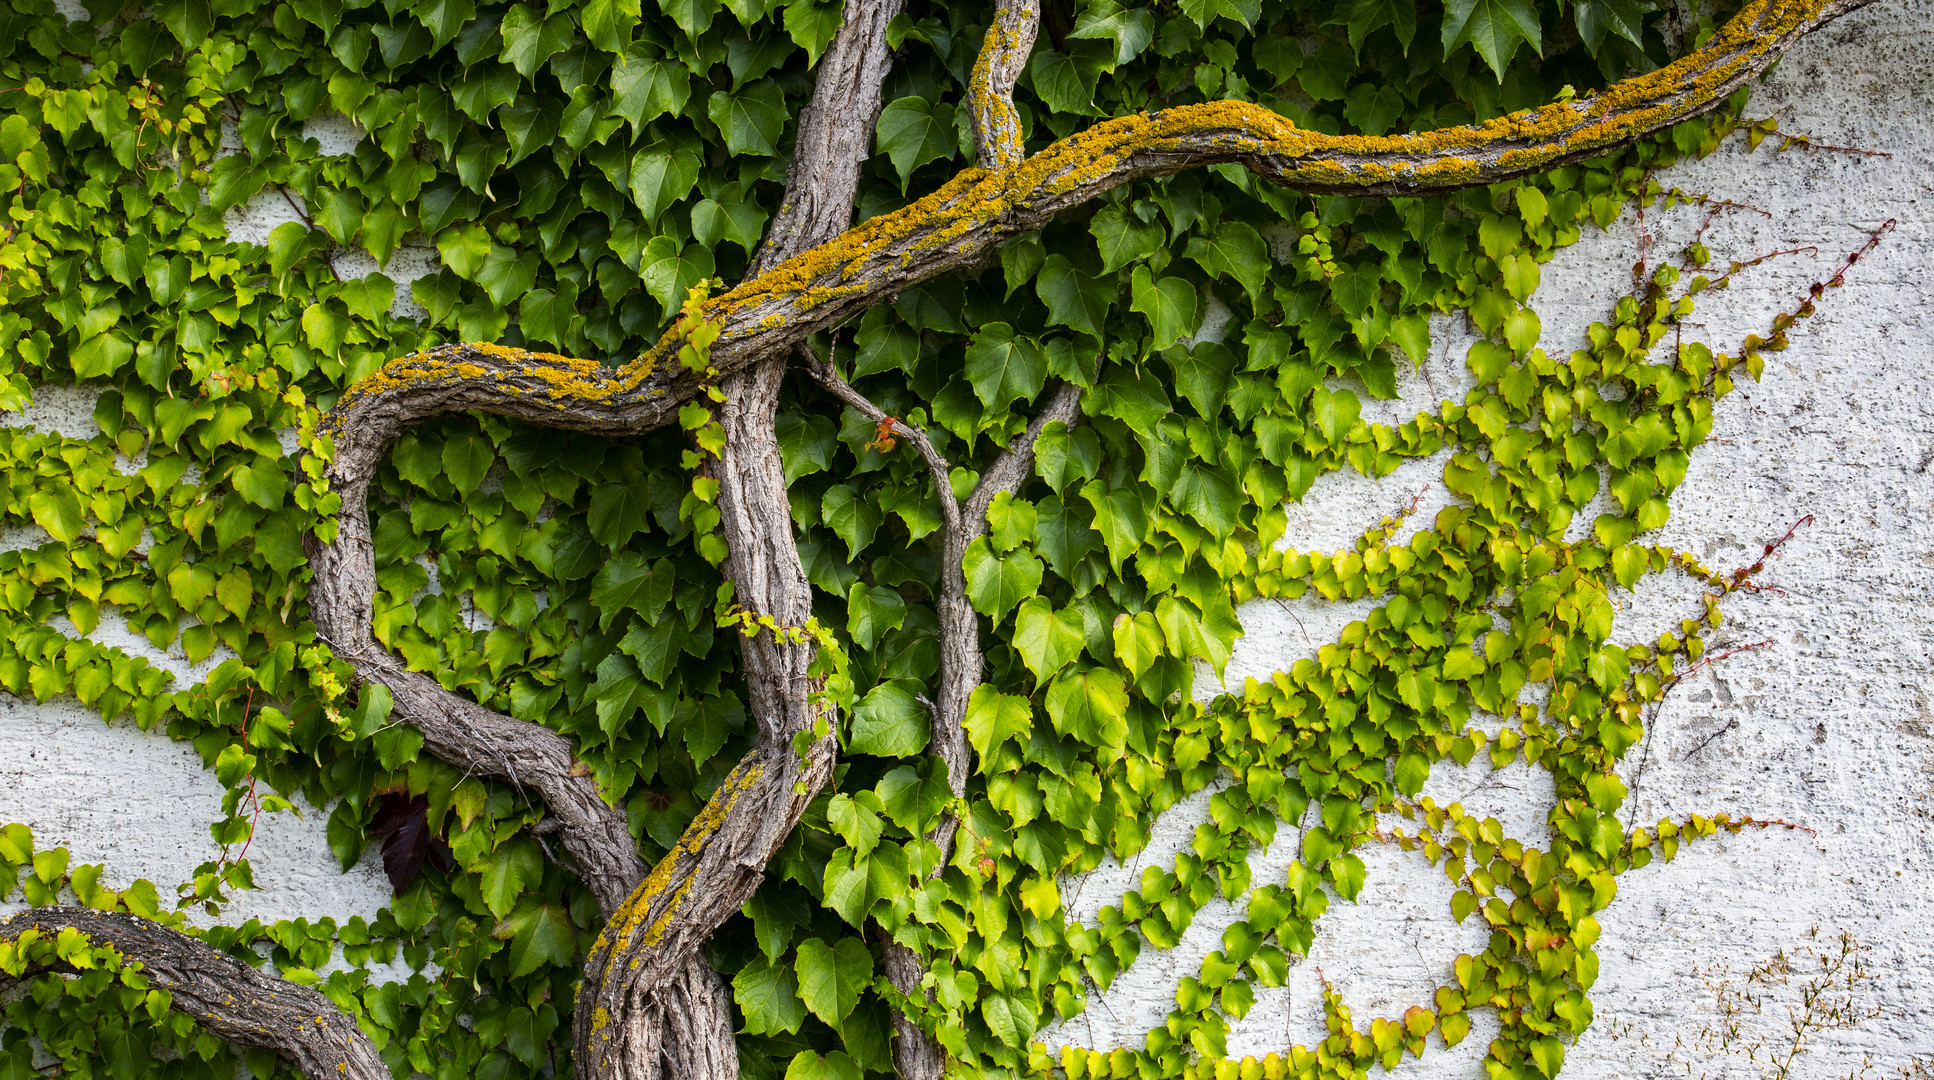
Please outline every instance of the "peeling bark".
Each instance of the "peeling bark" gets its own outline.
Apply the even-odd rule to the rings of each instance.
[[[351,1019],[320,993],[257,969],[193,937],[139,916],[80,908],[52,907],[31,910],[0,920],[0,941],[11,941],[32,930],[51,938],[70,928],[83,934],[94,944],[111,946],[129,962],[138,962],[151,986],[170,992],[173,1007],[194,1017],[210,1034],[243,1046],[271,1049],[312,1080],[390,1080],[391,1073],[372,1042]],[[16,980],[0,972],[0,993]],[[40,972],[29,969],[22,980]]]

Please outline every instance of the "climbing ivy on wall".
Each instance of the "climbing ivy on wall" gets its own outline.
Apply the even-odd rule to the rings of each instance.
[[[1812,300],[1726,353],[1677,338],[1697,294],[1732,282],[1699,246],[1635,273],[1632,290],[1575,352],[1544,342],[1530,301],[1552,252],[1639,203],[1693,199],[1657,177],[1730,133],[1741,102],[1615,155],[1447,198],[1297,196],[1229,165],[1133,184],[1003,247],[998,261],[912,289],[813,343],[857,388],[947,456],[961,497],[1057,379],[1083,387],[1081,420],[1044,430],[1029,483],[994,500],[963,566],[989,660],[965,719],[977,769],[958,802],[929,747],[939,501],[913,448],[807,379],[788,385],[779,427],[796,536],[844,699],[840,771],[706,959],[732,982],[745,1073],[799,1080],[890,1072],[890,1009],[912,1015],[968,1073],[1113,1077],[1352,1076],[1467,1036],[1470,1009],[1496,1008],[1503,1028],[1485,1063],[1493,1076],[1551,1076],[1590,1020],[1597,920],[1623,873],[1745,819],[1720,815],[1627,830],[1617,764],[1643,734],[1643,707],[1700,657],[1724,595],[1751,580],[1648,543],[1722,399]],[[182,0],[65,12],[17,0],[0,17],[1,342],[9,409],[51,384],[97,390],[93,438],[0,428],[5,524],[48,539],[0,554],[0,687],[42,701],[61,695],[192,744],[226,789],[203,866],[175,892],[140,881],[120,891],[15,825],[0,833],[0,888],[179,923],[194,908],[210,945],[264,961],[352,1014],[397,1074],[513,1078],[569,1068],[568,1008],[599,910],[546,840],[546,810],[517,785],[483,781],[433,757],[307,620],[305,535],[333,536],[318,415],[392,358],[462,339],[622,360],[642,352],[712,278],[741,278],[784,189],[788,143],[842,9],[816,0],[531,3]],[[666,855],[753,737],[703,465],[717,430],[699,408],[684,429],[628,440],[558,433],[481,414],[435,420],[402,437],[375,484],[376,640],[449,690],[566,734],[651,861]],[[1190,0],[1139,7],[1094,0],[1050,6],[1015,103],[1031,150],[1107,116],[1225,97],[1260,102],[1310,130],[1379,134],[1477,121],[1600,86],[1712,32],[1630,1]],[[1228,1060],[1228,1030],[1310,948],[1316,918],[1365,888],[1364,843],[1419,849],[1458,888],[1451,913],[1493,928],[1487,950],[1447,962],[1442,989],[1401,1016],[1362,1019],[1327,994],[1328,1039],[1261,1059]],[[8,1005],[0,1077],[34,1075],[36,1047],[80,1075],[271,1076],[278,1062],[205,1034],[108,948],[67,936],[0,943],[0,972],[18,975],[50,948],[83,976],[42,975]],[[891,26],[896,56],[857,209],[863,219],[901,208],[973,161],[965,93],[990,11],[914,2]],[[397,898],[376,920],[219,924],[225,903],[255,883],[245,853],[255,821],[297,797],[328,810],[328,841],[346,869],[378,843]],[[1171,948],[1212,896],[1247,905],[1143,1046],[1104,1053],[1040,1045],[1043,1025],[1078,1013],[1147,947]],[[1401,541],[1395,517],[1335,554],[1281,549],[1285,503],[1337,469],[1375,477],[1446,449],[1454,505]],[[1198,704],[1197,663],[1222,674],[1240,630],[1238,604],[1307,594],[1387,600],[1310,660]],[[1524,837],[1418,795],[1433,764],[1482,756],[1549,769],[1558,793],[1546,836]],[[1089,927],[1067,921],[1065,877],[1142,850],[1157,814],[1214,784],[1210,823]],[[1436,313],[1470,317],[1474,391],[1395,427],[1362,419],[1362,397],[1394,398],[1400,367],[1425,358]],[[1708,601],[1655,643],[1610,642],[1614,592],[1674,567],[1709,583]],[[194,686],[90,635],[108,619],[214,670]],[[875,960],[884,937],[930,958],[930,998],[896,993]],[[339,155],[304,133],[332,113],[353,119],[361,138]],[[1251,880],[1251,851],[1296,844],[1286,881]],[[403,285],[385,273],[407,247],[434,249],[438,269]],[[233,221],[287,208],[260,243],[233,238]],[[963,832],[945,865],[927,833],[951,811]],[[380,269],[345,276],[359,250]]]

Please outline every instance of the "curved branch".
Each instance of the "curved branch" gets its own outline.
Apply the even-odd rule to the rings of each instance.
[[[1696,53],[1584,100],[1558,103],[1463,127],[1393,136],[1336,136],[1302,129],[1262,106],[1230,100],[1109,120],[1055,143],[1009,169],[967,169],[937,191],[897,211],[871,219],[709,301],[705,313],[723,328],[710,357],[717,372],[726,376],[841,322],[905,289],[973,264],[1000,242],[1040,227],[1054,215],[1133,180],[1219,163],[1238,163],[1271,183],[1308,192],[1419,195],[1483,185],[1607,153],[1714,108],[1809,32],[1871,0],[1754,0]],[[670,331],[643,356],[615,370],[565,358],[478,345],[421,354],[397,362],[357,384],[343,399],[345,415],[382,412],[368,399],[400,395],[419,416],[473,407],[580,430],[635,434],[664,425],[700,387],[697,378],[672,361],[680,339]],[[421,411],[429,397],[442,398],[446,407]]]
[[[819,64],[812,100],[801,112],[793,156],[787,171],[787,193],[749,269],[755,275],[843,232],[852,222],[862,164],[870,156],[874,129],[881,109],[884,81],[892,66],[886,28],[904,8],[904,0],[847,0],[841,27]]]
[[[78,908],[54,907],[26,911],[0,920],[0,941],[13,942],[32,930],[52,939],[67,930],[77,931],[94,944],[110,946],[127,961],[138,962],[150,985],[169,992],[174,1007],[194,1017],[208,1033],[237,1044],[273,1050],[313,1080],[390,1080],[391,1073],[375,1047],[354,1021],[321,993],[261,971],[193,937],[139,916]],[[0,991],[11,980],[0,971]],[[60,970],[57,964],[39,970]],[[38,973],[31,968],[22,978]]]
[[[748,610],[796,628],[810,615],[810,597],[791,538],[770,424],[778,358],[804,340],[907,288],[976,263],[999,243],[1122,184],[1214,163],[1238,163],[1270,182],[1311,193],[1420,194],[1486,184],[1605,153],[1715,107],[1804,35],[1869,0],[1754,0],[1699,52],[1584,101],[1556,104],[1468,127],[1376,138],[1307,132],[1253,103],[1218,102],[1105,121],[1021,161],[1018,140],[1003,141],[998,116],[976,126],[993,169],[971,168],[923,199],[794,255],[850,218],[851,194],[842,202],[804,170],[759,258],[766,271],[705,305],[722,330],[711,351],[712,368],[730,389],[728,451],[720,501],[733,555],[729,569]],[[409,424],[445,413],[477,409],[562,429],[631,436],[666,426],[702,388],[701,377],[672,360],[681,338],[672,330],[638,359],[613,370],[589,361],[487,345],[452,346],[403,358],[351,387],[323,424],[338,449],[327,475],[344,500],[338,535],[329,545],[310,538],[315,623],[362,678],[390,686],[402,718],[422,729],[431,752],[484,774],[536,787],[565,825],[565,843],[611,917],[579,996],[580,1067],[651,1072],[664,1038],[650,1034],[653,995],[678,980],[704,1001],[699,944],[758,884],[764,865],[832,768],[831,737],[792,742],[827,719],[807,698],[810,643],[748,639],[745,667],[761,738],[672,853],[627,897],[642,870],[621,814],[604,804],[560,736],[482,708],[403,668],[369,637],[374,560],[366,506],[370,477]],[[998,462],[951,532],[941,617],[976,629],[957,568],[997,489]],[[828,70],[885,73],[879,51],[890,1],[852,0],[857,61],[829,63]],[[980,104],[1007,97],[1027,51],[990,32]],[[977,632],[971,668],[964,659],[943,682],[939,713],[960,716],[978,675]],[[972,763],[954,724],[936,723],[936,747],[959,785]],[[1018,0],[1002,6],[996,25],[1032,34],[1033,9]],[[828,103],[879,90],[826,79]],[[803,163],[823,144],[815,122],[802,124]],[[1032,455],[1035,427],[1004,459]],[[834,142],[856,154],[849,119]]]
[[[1024,432],[1015,437],[982,476],[963,506],[961,528],[950,532],[945,543],[941,571],[941,588],[937,608],[941,653],[940,680],[933,731],[934,751],[947,763],[949,782],[956,799],[963,796],[973,760],[963,724],[969,698],[981,679],[984,659],[980,647],[977,617],[966,594],[963,566],[966,548],[987,532],[986,512],[997,494],[1018,492],[1032,471],[1035,447],[1043,430],[1052,422],[1071,423],[1078,418],[1082,389],[1071,383],[1058,382]],[[950,815],[942,819],[933,837],[940,846],[942,864],[949,857],[957,820]]]
[[[821,682],[809,671],[816,649],[803,629],[811,617],[811,592],[793,537],[781,458],[773,425],[784,365],[766,361],[728,380],[719,417],[726,439],[716,467],[721,525],[730,553],[724,568],[747,612],[773,621],[783,633],[762,630],[741,639],[749,711],[758,723],[759,738],[669,852],[610,921],[591,949],[576,1000],[576,1067],[597,1077],[629,1077],[654,1036],[637,1017],[714,930],[747,902],[764,879],[764,869],[832,774],[835,746],[832,707],[815,695]]]
[[[1019,166],[1025,156],[1019,115],[1012,101],[1013,88],[1028,63],[1035,41],[1039,19],[1039,0],[999,0],[993,24],[988,29],[969,81],[968,101],[976,137],[977,160],[981,169],[1006,170]]]

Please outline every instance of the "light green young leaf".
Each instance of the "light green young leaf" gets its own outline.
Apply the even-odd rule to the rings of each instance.
[[[1001,694],[988,684],[980,684],[970,696],[963,724],[978,758],[985,764],[993,750],[1011,738],[1026,738],[1032,730],[1032,713],[1027,698]]]
[[[985,536],[974,541],[965,551],[963,568],[969,598],[976,610],[1000,623],[1014,606],[1038,591],[1044,570],[1042,561],[1024,548],[1003,556],[994,553]]]
[[[848,747],[851,752],[888,757],[910,757],[925,751],[930,737],[928,710],[916,697],[921,685],[915,680],[893,680],[876,686],[854,705]]]
[[[1080,613],[1072,609],[1055,610],[1046,599],[1035,595],[1022,602],[1016,614],[1016,626],[1013,644],[1030,670],[1036,675],[1037,685],[1080,655],[1084,645],[1084,623]]]
[[[1093,667],[1071,672],[1055,680],[1046,694],[1047,711],[1057,731],[1070,735],[1088,744],[1113,752],[1121,750],[1126,745],[1128,696],[1125,682],[1119,673],[1105,668]]]

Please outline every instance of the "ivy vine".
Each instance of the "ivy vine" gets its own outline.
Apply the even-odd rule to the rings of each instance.
[[[0,8],[0,353],[9,410],[53,384],[95,390],[94,437],[0,428],[0,525],[47,539],[0,553],[0,688],[43,702],[61,695],[192,745],[225,789],[204,866],[176,889],[112,880],[15,824],[0,830],[0,897],[142,915],[323,995],[362,1029],[394,1074],[509,1080],[570,1070],[570,1002],[602,918],[530,790],[440,761],[309,620],[307,539],[334,541],[326,412],[390,361],[460,339],[625,361],[677,326],[682,367],[708,383],[673,428],[630,439],[563,433],[480,413],[428,420],[397,442],[371,492],[375,640],[448,691],[565,735],[650,862],[667,857],[755,738],[738,639],[763,634],[818,642],[820,695],[840,707],[838,771],[703,958],[730,983],[745,1075],[804,1080],[892,1073],[896,1013],[937,1041],[963,1076],[1352,1078],[1467,1037],[1472,1009],[1497,1010],[1491,1077],[1552,1077],[1591,1018],[1598,920],[1623,875],[1713,832],[1772,824],[1725,812],[1627,829],[1619,764],[1644,735],[1645,706],[1701,661],[1725,597],[1754,579],[1647,542],[1737,378],[1756,377],[1822,288],[1727,352],[1678,337],[1698,295],[1735,283],[1700,244],[1650,265],[1575,352],[1545,341],[1531,301],[1552,253],[1637,205],[1698,199],[1658,179],[1735,131],[1745,97],[1614,154],[1442,198],[1300,196],[1228,164],[1125,185],[806,344],[875,414],[806,376],[786,382],[776,432],[814,617],[796,628],[746,613],[722,574],[710,284],[744,277],[784,196],[792,137],[843,7],[818,0],[555,0],[547,6],[459,0],[88,0],[76,19],[43,0]],[[1642,0],[1186,0],[1049,3],[1012,104],[1029,151],[1111,116],[1221,99],[1259,102],[1309,131],[1378,135],[1443,128],[1566,99],[1705,43],[1730,8],[1679,19]],[[6,1000],[0,1080],[60,1069],[87,1076],[270,1077],[289,1063],[209,1034],[113,946],[67,931],[0,939],[0,979],[31,982]],[[1441,987],[1399,1016],[1362,1018],[1326,993],[1327,1039],[1232,1061],[1227,1033],[1311,948],[1316,919],[1366,888],[1365,844],[1419,850],[1456,888],[1451,914],[1491,928],[1482,953],[1446,959]],[[889,26],[893,62],[856,209],[863,221],[909,206],[974,161],[973,69],[992,11],[914,1]],[[916,432],[964,501],[1059,383],[1080,388],[1080,416],[1041,427],[1025,482],[994,496],[961,564],[987,663],[965,711],[973,775],[949,777],[932,725],[944,505]],[[256,886],[245,852],[258,814],[326,807],[328,844],[346,870],[379,843],[396,898],[377,918],[221,925],[233,892]],[[1141,1046],[1102,1052],[1037,1042],[1151,948],[1171,948],[1214,896],[1246,907]],[[1395,516],[1333,553],[1284,549],[1285,505],[1344,467],[1371,478],[1441,452],[1455,504],[1401,541]],[[1224,672],[1248,601],[1308,595],[1383,602],[1310,659],[1202,703],[1191,697],[1198,662]],[[1538,838],[1419,796],[1433,766],[1479,758],[1549,770],[1558,797]],[[1209,823],[1088,926],[1067,919],[1067,877],[1143,850],[1162,811],[1213,785]],[[1399,366],[1423,360],[1439,314],[1474,324],[1470,393],[1394,426],[1363,419],[1362,397],[1395,398]],[[1611,641],[1614,594],[1672,568],[1705,582],[1705,601],[1655,642]],[[193,686],[91,634],[108,618],[214,672]],[[880,962],[887,941],[925,958],[919,993],[897,989]],[[327,154],[308,128],[333,114],[355,121],[353,149]],[[1286,880],[1252,881],[1253,851],[1298,844]],[[388,274],[411,247],[438,265],[405,285]],[[292,218],[247,241],[237,222],[283,207]]]

